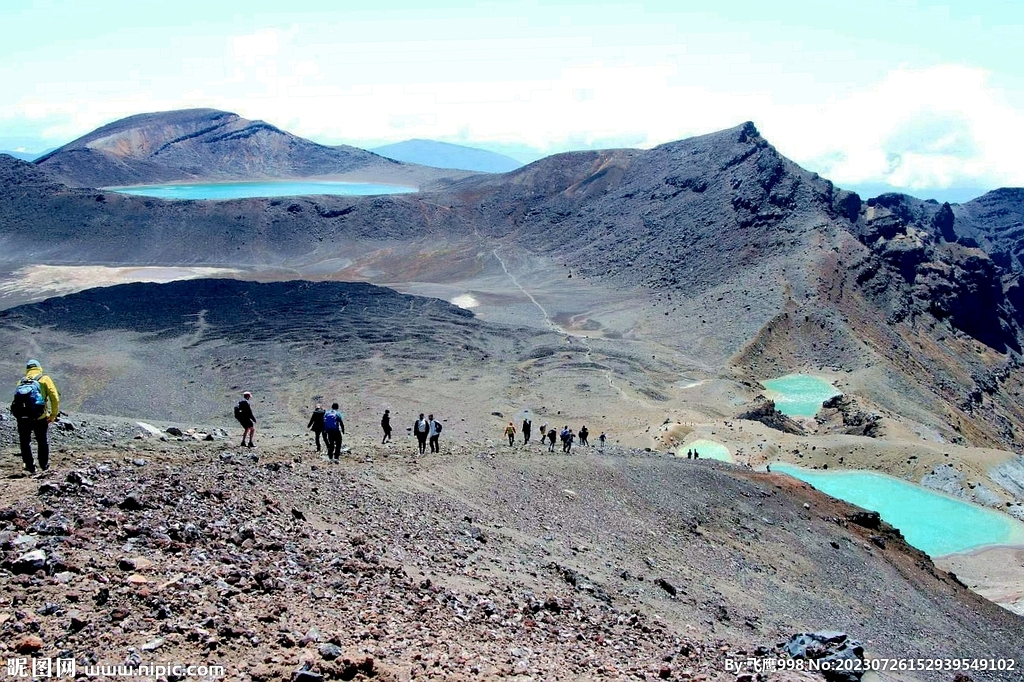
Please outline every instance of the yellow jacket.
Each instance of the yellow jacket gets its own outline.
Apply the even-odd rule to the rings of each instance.
[[[55,420],[59,414],[59,395],[56,386],[50,377],[45,375],[40,367],[32,367],[26,373],[26,377],[37,380],[43,393],[48,409],[40,419],[46,418],[51,422]]]

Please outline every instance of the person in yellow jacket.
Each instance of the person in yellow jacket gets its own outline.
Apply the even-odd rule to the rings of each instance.
[[[21,453],[27,472],[35,473],[36,469],[31,449],[31,436],[35,434],[39,466],[45,472],[49,467],[49,447],[47,437],[48,424],[57,419],[59,414],[59,394],[52,379],[44,374],[39,361],[32,359],[26,363],[26,375],[19,383],[10,409],[12,414],[17,420]]]
[[[508,438],[510,446],[514,446],[514,443],[516,432],[513,422],[509,422],[509,423],[504,432],[505,436]]]

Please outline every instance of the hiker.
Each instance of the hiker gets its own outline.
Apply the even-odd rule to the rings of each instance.
[[[514,445],[516,430],[512,422],[510,421],[504,432],[505,435],[508,439],[510,447]]]
[[[599,441],[603,447],[606,441],[606,435],[602,430],[602,432],[599,437]]]
[[[693,454],[692,449],[688,449],[687,454],[687,459],[691,459],[693,458]]]
[[[531,436],[532,426],[532,422],[529,418],[524,418],[522,425],[522,433],[524,440],[524,445],[528,445]]]
[[[317,403],[313,412],[307,425],[307,429],[310,429],[314,432],[316,448],[318,454],[321,450],[321,437],[324,431],[324,419],[325,411],[322,407],[322,404]],[[324,442],[326,446],[326,436],[324,436]]]
[[[243,398],[238,403],[235,407],[234,413],[235,417],[239,422],[243,429],[243,433],[240,447],[255,447],[253,441],[256,419],[253,414],[250,402],[252,394],[247,391],[242,394]],[[248,445],[246,442],[246,436],[248,436]]]
[[[588,440],[589,432],[586,426],[587,425],[583,425],[578,434],[581,446],[589,446]]]
[[[439,453],[439,444],[438,439],[443,427],[439,421],[435,420],[433,415],[431,413],[428,417],[429,427],[429,440],[431,453]]]
[[[561,438],[563,446],[563,453],[570,453],[572,444],[573,436],[573,432],[565,425],[561,433]]]
[[[548,431],[548,424],[546,421],[540,428],[540,433],[541,441],[542,445],[543,445],[547,435]]]
[[[548,451],[553,453],[557,436],[556,431],[553,427],[551,429],[547,431],[547,438],[549,442],[549,446]]]
[[[413,426],[413,432],[417,439],[419,454],[421,455],[425,454],[426,445],[428,434],[430,430],[430,425],[425,419],[423,413],[420,413],[418,419]]]
[[[327,454],[329,461],[336,461],[340,460],[340,451],[342,443],[342,435],[344,431],[343,415],[339,411],[339,404],[336,402],[332,403],[331,408],[324,416],[324,428],[327,445]]]
[[[48,425],[57,420],[59,413],[59,394],[52,379],[44,373],[38,360],[30,359],[26,364],[25,377],[21,379],[16,389],[10,410],[17,421],[21,454],[26,472],[34,474],[36,470],[31,449],[31,439],[34,434],[36,440],[39,465],[43,472],[49,469]]]
[[[693,451],[693,457],[695,460],[699,458],[699,454],[697,450],[695,448]]]
[[[381,444],[383,444],[391,440],[392,428],[390,424],[390,413],[388,409],[386,409],[381,419],[380,424],[384,434]]]

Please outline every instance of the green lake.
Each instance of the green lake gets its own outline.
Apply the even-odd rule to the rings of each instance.
[[[831,496],[879,513],[885,521],[900,529],[908,543],[934,557],[971,550],[986,545],[1001,544],[1024,545],[1024,524],[1000,512],[951,497],[887,475],[863,471],[825,471],[809,470],[785,463],[772,463],[770,470],[792,476]]]
[[[702,459],[713,459],[731,463],[735,462],[728,448],[717,442],[705,439],[698,439],[680,446],[676,451],[676,456],[685,458],[687,450],[696,450]]]
[[[814,417],[820,409],[824,401],[841,393],[833,385],[821,378],[802,374],[793,374],[761,382],[768,391],[769,397],[773,399],[779,411],[791,417]]]

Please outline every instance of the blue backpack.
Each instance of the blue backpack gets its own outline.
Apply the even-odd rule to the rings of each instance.
[[[19,383],[16,389],[14,399],[11,408],[12,414],[18,419],[36,420],[41,418],[45,411],[45,397],[38,379],[32,379],[25,376]]]
[[[325,430],[335,430],[339,428],[338,421],[338,412],[331,410],[324,414],[324,424]]]

